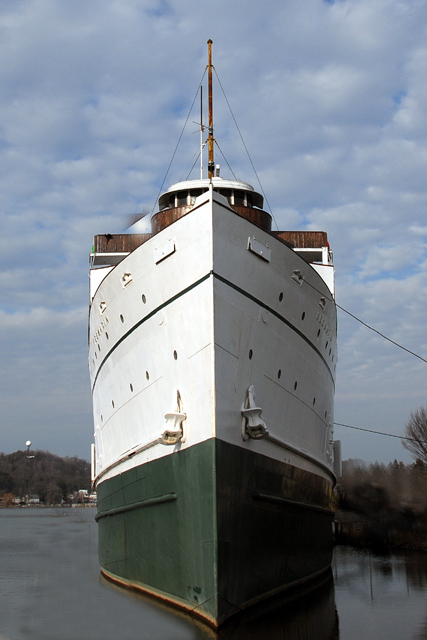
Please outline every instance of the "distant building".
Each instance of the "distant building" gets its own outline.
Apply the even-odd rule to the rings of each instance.
[[[96,504],[96,494],[95,497],[95,502],[92,501],[92,495],[90,495],[88,490],[84,489],[81,489],[73,494],[72,499],[72,503],[77,504]]]

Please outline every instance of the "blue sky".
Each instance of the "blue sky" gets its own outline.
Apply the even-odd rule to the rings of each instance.
[[[93,434],[87,360],[88,257],[94,233],[122,231],[127,213],[151,211],[207,61],[207,38],[213,38],[214,64],[280,229],[319,229],[327,231],[336,263],[337,302],[357,317],[427,359],[426,313],[427,271],[427,6],[426,0],[342,0],[336,3],[319,0],[270,0],[268,8],[257,0],[216,1],[215,5],[191,0],[8,0],[0,4],[0,207],[1,223],[0,246],[0,452],[22,449],[30,438],[34,447],[62,455],[88,457]],[[410,412],[426,402],[427,365],[380,338],[339,311],[339,353],[335,421],[401,436]],[[258,186],[218,84],[214,85],[216,137],[236,176]],[[399,441],[337,427],[335,434],[343,442],[343,457],[382,461],[411,459]],[[183,177],[198,151],[197,107],[182,141],[165,186]]]

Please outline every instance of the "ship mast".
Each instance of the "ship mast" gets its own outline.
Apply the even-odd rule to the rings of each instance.
[[[203,180],[203,150],[205,145],[203,137],[204,137],[203,113],[203,85],[200,88],[200,179]]]
[[[209,117],[209,123],[208,152],[208,176],[211,180],[214,176],[214,149],[213,126],[213,108],[212,85],[212,71],[213,67],[212,62],[212,41],[210,38],[207,42],[208,46],[209,61],[208,64],[208,95]]]

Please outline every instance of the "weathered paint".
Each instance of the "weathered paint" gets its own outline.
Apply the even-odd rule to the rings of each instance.
[[[316,475],[215,439],[210,440],[170,456],[156,460],[100,483],[98,487],[99,554],[102,571],[110,578],[127,586],[140,589],[190,611],[216,626],[249,605],[319,574],[330,566],[332,549],[331,512],[329,506],[331,483]]]

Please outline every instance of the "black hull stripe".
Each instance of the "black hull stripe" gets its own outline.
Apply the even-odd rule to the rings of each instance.
[[[92,393],[99,374],[103,366],[110,356],[123,341],[127,339],[128,336],[157,313],[168,306],[181,297],[211,277],[212,272],[210,272],[191,285],[157,307],[141,319],[116,342],[101,362],[97,371],[92,388]]]
[[[335,384],[334,377],[327,361],[319,350],[303,332],[296,327],[283,316],[269,306],[231,282],[217,274],[213,274],[215,278],[232,288],[261,307],[268,311],[292,330],[296,333],[312,348],[323,361],[329,371],[335,389]]]
[[[283,316],[269,306],[228,280],[217,274],[211,271],[197,281],[154,309],[140,320],[119,339],[108,352],[101,362],[93,382],[92,391],[93,392],[99,374],[106,361],[122,342],[124,342],[134,331],[160,311],[201,284],[212,276],[224,284],[225,284],[256,304],[268,311],[292,330],[308,344],[312,348],[325,364],[330,375],[335,389],[335,384],[334,377],[327,361],[317,347],[310,340],[307,336],[290,322]]]

